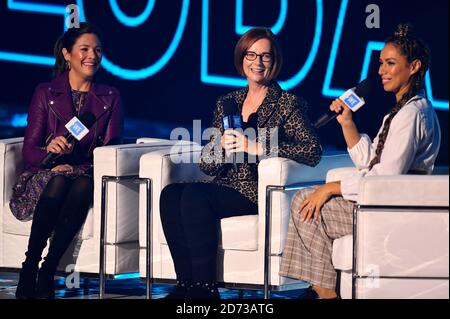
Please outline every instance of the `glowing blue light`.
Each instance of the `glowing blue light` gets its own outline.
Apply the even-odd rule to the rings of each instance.
[[[53,66],[54,64],[55,59],[52,57],[41,56],[29,54],[14,53],[12,52],[0,51],[0,60],[3,60],[15,62],[26,63],[42,65],[47,66]]]
[[[243,23],[243,4],[244,0],[236,0],[236,9],[235,24],[236,34],[243,35],[247,31],[253,27],[251,26],[245,26]],[[288,8],[288,0],[280,0],[280,11],[279,16],[275,24],[271,27],[271,31],[275,34],[278,34],[284,25],[286,19]]]
[[[360,81],[361,81],[366,78],[367,78],[371,59],[372,53],[374,51],[380,51],[384,48],[384,44],[383,42],[369,41],[367,45],[365,54],[363,62],[363,66],[361,70],[361,72]]]
[[[138,272],[134,272],[136,273],[130,273],[114,275],[114,279],[131,279],[140,278],[140,273]]]
[[[208,50],[209,42],[208,38],[209,32],[209,0],[203,0],[202,13],[202,27],[201,60],[201,82],[210,84],[231,86],[238,87],[243,87],[247,85],[246,79],[235,77],[217,75],[213,75],[208,72]],[[316,0],[316,17],[315,32],[312,46],[309,53],[307,60],[298,73],[288,80],[280,81],[280,85],[285,89],[290,89],[301,83],[311,69],[313,63],[316,58],[320,42],[322,32],[323,16],[323,4],[322,0]]]
[[[65,15],[65,6],[58,5],[54,5],[38,3],[33,3],[21,1],[13,0],[7,0],[7,8],[11,10],[28,11],[26,12],[41,13],[61,15]]]
[[[113,12],[119,21],[125,25],[126,26],[132,27],[136,27],[140,25],[146,21],[150,15],[154,7],[155,1],[156,0],[148,0],[145,8],[141,14],[135,17],[131,17],[126,15],[120,8],[117,2],[117,0],[109,0],[109,3],[111,7]]]
[[[449,111],[449,101],[434,99],[433,95],[431,82],[430,71],[428,71],[425,76],[425,85],[428,98],[431,102],[433,106],[434,107],[438,109]]]
[[[104,55],[102,62],[102,67],[103,67],[112,74],[124,79],[133,80],[138,80],[147,78],[159,72],[171,59],[177,49],[185,29],[187,19],[189,4],[189,0],[183,0],[179,22],[174,36],[168,48],[161,58],[153,64],[145,68],[136,70],[124,68],[115,64]],[[83,0],[77,0],[77,5],[79,6],[80,18],[85,19]]]
[[[14,0],[7,0],[7,8],[11,10],[26,11],[26,12],[37,13],[51,14],[58,15],[64,15],[65,19],[69,14],[64,10],[67,10],[65,6],[35,3],[26,2]],[[64,23],[64,30],[68,30],[67,29]]]
[[[26,127],[27,123],[27,114],[25,113],[17,113],[19,114],[14,114],[11,120],[11,126],[14,127]]]
[[[329,59],[324,82],[322,90],[322,94],[327,97],[335,97],[339,96],[346,91],[342,89],[332,88],[330,87],[335,65],[337,53],[339,45],[345,17],[348,3],[348,0],[342,0],[338,16],[335,34],[333,40]]]
[[[315,32],[313,42],[307,59],[301,70],[297,74],[291,78],[285,81],[280,81],[280,86],[287,90],[288,89],[293,88],[303,81],[309,72],[316,58],[320,43],[321,39],[323,20],[323,7],[322,0],[316,0],[316,17]]]
[[[361,81],[367,77],[368,75],[371,58],[373,51],[381,51],[384,46],[384,42],[369,41],[366,50],[364,59],[361,73],[360,80]],[[449,102],[441,100],[434,99],[432,89],[431,81],[430,72],[428,71],[425,76],[425,86],[428,98],[431,102],[433,106],[438,109],[445,110],[449,110]]]
[[[337,97],[344,93],[344,89],[331,87],[331,81],[334,70],[339,45],[348,4],[348,0],[342,0],[338,16],[335,34],[333,40],[332,46],[322,90],[322,94],[327,97]],[[384,46],[384,42],[374,41],[369,41],[367,45],[360,77],[360,81],[366,78],[368,74],[371,58],[373,51],[381,51]],[[425,77],[425,85],[428,97],[428,98],[436,109],[449,110],[449,101],[434,99],[432,89],[430,75],[428,71]]]
[[[138,70],[134,70],[123,68],[115,64],[105,56],[103,57],[102,66],[108,71],[121,78],[131,80],[137,80],[147,78],[159,72],[170,60],[177,49],[185,28],[189,5],[189,0],[183,0],[181,14],[175,34],[168,48],[161,58],[153,64],[145,68]],[[18,2],[12,0],[8,0],[8,6],[12,6],[12,9],[44,13],[60,14],[66,17],[65,6],[58,6],[32,3]],[[53,65],[54,59],[49,57],[40,57],[27,54],[13,54],[6,52],[0,52],[3,59],[7,59],[11,58],[12,61],[45,65]],[[82,0],[77,0],[76,3],[78,6],[81,21],[86,21],[84,9],[84,4]],[[141,18],[150,15],[154,4],[154,0],[149,0],[143,14],[139,16]],[[25,59],[22,61],[18,60],[21,58]],[[52,63],[48,64],[51,58]],[[139,20],[134,20],[134,23]]]
[[[180,16],[175,34],[168,48],[161,58],[148,67],[138,70],[127,69],[116,65],[104,56],[102,65],[106,70],[123,79],[136,80],[147,78],[159,72],[170,60],[178,47],[186,25],[189,4],[189,0],[183,0]],[[210,84],[242,87],[248,83],[242,78],[208,74],[208,46],[209,0],[203,0],[202,11],[201,60],[201,82]],[[342,94],[345,90],[340,88],[332,88],[331,84],[348,4],[348,0],[342,0],[340,7],[334,36],[322,90],[323,95],[329,97],[336,97]],[[323,21],[323,5],[322,0],[316,0],[316,19],[314,39],[307,59],[299,72],[291,78],[279,83],[285,89],[290,89],[301,83],[309,72],[316,58],[321,37]],[[68,14],[65,10],[65,6],[15,0],[7,0],[7,9],[28,12],[61,15],[67,18]],[[115,15],[123,25],[136,27],[148,19],[154,7],[155,0],[148,0],[145,8],[141,14],[136,17],[130,17],[124,14],[117,4],[117,0],[108,0]],[[31,54],[0,51],[0,60],[49,66],[54,66],[54,57],[35,55]],[[365,53],[360,79],[365,78],[368,74],[372,52],[382,50],[383,42],[369,41]],[[434,99],[432,90],[430,74],[428,71],[425,78],[425,84],[429,98],[435,107],[439,109],[448,110],[450,101]],[[236,11],[235,24],[237,33],[242,34],[251,27],[243,25],[243,0],[236,0]],[[284,25],[287,14],[287,0],[280,0],[280,13],[277,21],[272,28],[273,33],[278,33]],[[80,21],[86,21],[84,10],[83,0],[75,0],[79,8]]]

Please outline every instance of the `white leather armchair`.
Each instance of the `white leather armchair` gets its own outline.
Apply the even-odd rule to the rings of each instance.
[[[316,184],[325,181],[326,172],[332,168],[350,165],[351,161],[347,155],[337,155],[333,156],[324,156],[319,165],[314,168],[299,164],[291,160],[280,158],[272,158],[261,161],[259,165],[259,215],[252,215],[226,218],[221,220],[221,238],[219,246],[218,280],[224,283],[225,287],[249,289],[254,288],[262,288],[265,282],[275,290],[283,290],[300,288],[306,285],[302,282],[279,276],[280,257],[287,234],[291,198],[294,192],[287,190],[281,192],[277,190],[284,190],[284,186],[297,182],[302,182],[306,185],[310,183]],[[197,164],[201,150],[200,146],[195,146],[192,150],[183,150],[176,156],[171,155],[170,151],[166,150],[158,151],[143,155],[140,164],[140,177],[152,179],[152,202],[151,241],[152,253],[149,257],[151,262],[151,278],[156,281],[174,280],[176,277],[172,260],[161,226],[159,207],[159,198],[161,191],[166,185],[178,182],[188,182],[206,180],[212,178],[202,173]],[[140,259],[140,271],[141,277],[146,277],[147,247],[146,237],[145,188],[141,186],[140,198],[139,235],[141,252]],[[266,203],[268,203],[271,220],[270,235],[266,238],[265,232],[266,210]],[[265,268],[265,244],[270,242],[267,264]],[[266,200],[267,188],[270,184],[277,186],[268,192],[271,197],[270,201]],[[180,163],[182,157],[185,161]]]
[[[73,243],[72,247],[68,249],[59,266],[59,270],[65,270],[67,264],[75,264],[75,270],[88,273],[99,273],[100,222],[101,182],[103,175],[117,176],[138,174],[140,155],[157,150],[171,148],[176,141],[146,138],[137,139],[137,144],[130,144],[101,147],[96,148],[94,152],[94,203],[88,214],[86,221],[78,237]],[[108,187],[106,211],[107,217],[106,266],[106,274],[115,274],[137,272],[139,266],[138,219],[139,187],[132,183],[116,183]],[[0,140],[0,267],[7,268],[21,268],[26,249],[31,225],[31,221],[25,222],[18,221],[11,213],[9,207],[9,201],[12,194],[12,188],[23,168],[22,159],[22,153],[23,137]]]
[[[393,298],[397,299],[414,298],[449,298],[449,175],[398,175],[396,176],[377,176],[364,178],[360,186],[360,191],[354,213],[354,233],[333,241],[333,266],[340,271],[340,293],[342,298]],[[328,172],[327,181],[335,181],[354,171],[354,169],[342,168]]]

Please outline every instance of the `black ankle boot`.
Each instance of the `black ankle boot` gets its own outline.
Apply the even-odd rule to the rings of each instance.
[[[165,299],[186,299],[187,292],[189,287],[190,287],[190,281],[180,280],[181,281],[177,281],[176,285],[168,295],[163,298]]]
[[[35,267],[26,265],[26,263],[23,263],[22,269],[21,269],[15,295],[16,299],[34,299],[36,296],[36,286],[37,268],[37,264]]]
[[[35,209],[33,217],[27,252],[25,253],[26,257],[21,269],[18,285],[16,291],[16,299],[31,299],[36,297],[36,279],[38,272],[38,265],[41,259],[42,252],[45,247],[57,220],[59,206],[61,201],[54,199],[42,196],[39,200]]]
[[[186,299],[220,299],[220,294],[218,290],[217,283],[218,282],[195,282],[189,287],[187,292]]]
[[[55,297],[55,289],[54,276],[55,272],[53,271],[48,270],[44,268],[41,268],[38,273],[38,277],[36,291],[36,298],[39,299],[54,299]]]
[[[318,295],[312,287],[311,286],[307,288],[302,290],[297,299],[311,300],[318,299],[319,299],[319,297]]]

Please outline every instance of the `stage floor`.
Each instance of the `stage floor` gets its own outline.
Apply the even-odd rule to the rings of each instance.
[[[145,289],[145,282],[136,277],[132,279],[121,279],[107,280],[105,299],[145,299],[146,292]],[[94,277],[80,277],[80,288],[67,288],[65,284],[65,278],[58,276],[55,278],[56,288],[56,299],[98,299],[98,279]],[[0,299],[15,299],[15,294],[18,278],[18,271],[0,271]],[[168,284],[153,284],[152,295],[154,299],[162,298],[167,295],[173,286]],[[302,289],[283,292],[272,292],[271,298],[276,299],[295,299],[302,293]],[[221,287],[220,294],[222,299],[240,299],[239,290],[222,289]],[[263,299],[263,291],[253,291],[247,290],[243,292],[243,299]]]

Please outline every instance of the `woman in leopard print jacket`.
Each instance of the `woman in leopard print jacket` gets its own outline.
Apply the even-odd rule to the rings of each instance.
[[[282,60],[281,52],[274,35],[269,29],[255,28],[244,34],[238,42],[235,49],[235,64],[239,73],[247,78],[248,84],[247,88],[235,91],[219,98],[214,112],[213,127],[216,132],[203,150],[199,167],[207,174],[215,177],[211,183],[181,183],[168,185],[161,193],[160,204],[161,220],[164,232],[174,263],[177,279],[177,285],[167,298],[193,299],[220,298],[217,288],[216,275],[218,236],[218,222],[223,218],[234,216],[257,214],[258,164],[262,158],[278,156],[291,159],[306,165],[315,166],[321,158],[322,147],[306,115],[306,103],[294,95],[282,90],[274,80],[280,71]],[[242,130],[224,129],[222,120],[229,111],[230,103],[242,117]],[[234,152],[238,161],[234,164],[226,159]],[[255,138],[249,138],[248,129],[253,129]]]

